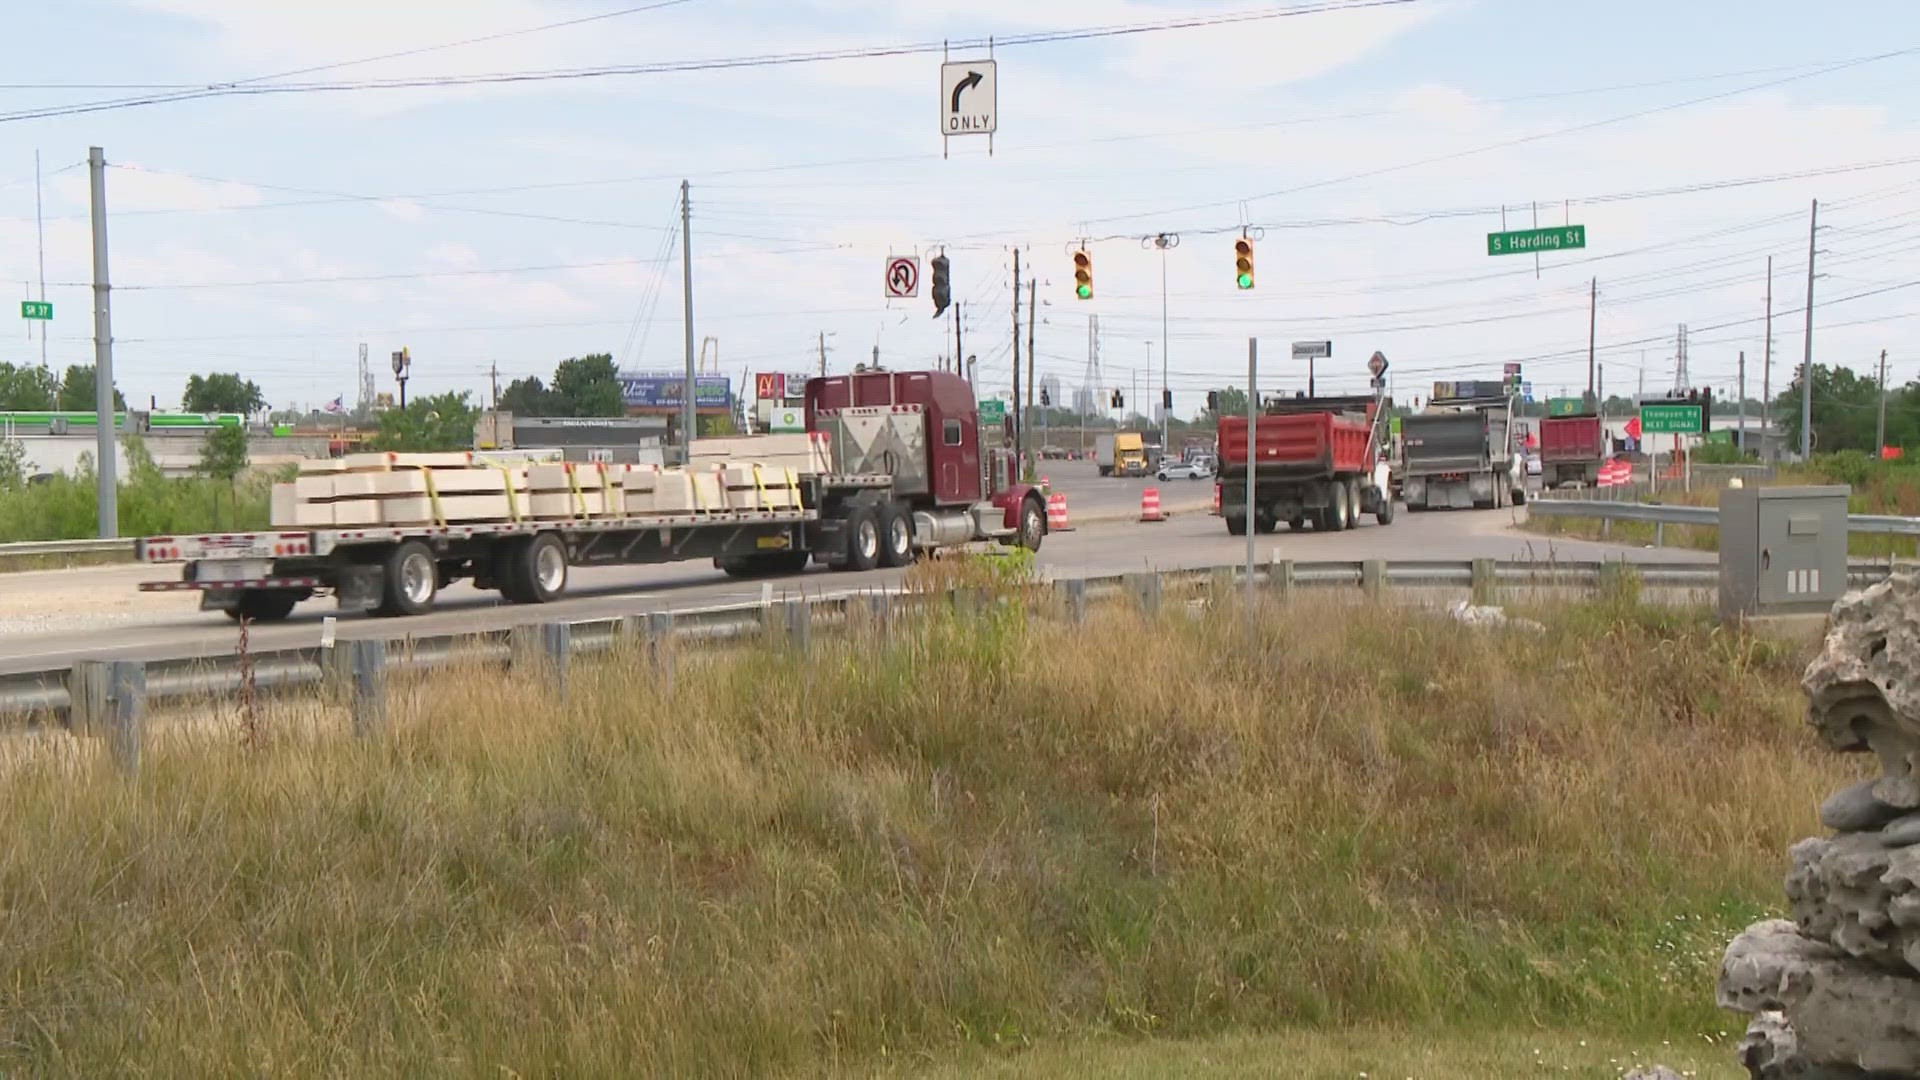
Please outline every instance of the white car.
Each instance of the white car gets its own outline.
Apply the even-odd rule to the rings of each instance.
[[[1168,481],[1174,479],[1183,479],[1200,480],[1209,478],[1214,474],[1209,464],[1203,461],[1169,462],[1162,464],[1156,475],[1159,481]]]

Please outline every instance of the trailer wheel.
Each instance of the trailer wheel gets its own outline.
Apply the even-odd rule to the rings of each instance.
[[[396,545],[387,555],[383,564],[384,573],[381,600],[373,612],[376,616],[387,617],[420,615],[430,609],[438,591],[438,566],[432,550],[421,540],[409,540]]]
[[[1377,508],[1375,515],[1378,524],[1384,526],[1391,524],[1395,515],[1395,507],[1394,500],[1390,492],[1380,494]]]
[[[525,590],[517,602],[530,603],[547,603],[556,599],[564,592],[569,576],[569,559],[565,545],[558,535],[551,533],[541,533],[520,545],[517,560],[518,584]]]
[[[1242,536],[1246,535],[1248,525],[1247,520],[1244,516],[1224,516],[1228,532],[1233,536]]]
[[[882,509],[879,521],[881,547],[879,557],[880,564],[887,567],[901,567],[909,565],[914,561],[913,526],[910,510],[897,504],[889,504]]]
[[[845,521],[843,531],[846,547],[845,558],[835,564],[837,568],[849,571],[865,571],[874,569],[879,563],[881,548],[880,532],[874,511],[871,507],[862,507],[852,511]]]
[[[234,606],[226,611],[227,615],[236,621],[244,619],[250,622],[276,622],[285,620],[292,612],[298,602],[310,596],[310,591],[289,589],[250,589],[242,592]]]
[[[1332,504],[1328,512],[1331,519],[1330,531],[1343,531],[1354,527],[1354,511],[1349,498],[1349,487],[1345,482],[1335,481],[1332,490]]]

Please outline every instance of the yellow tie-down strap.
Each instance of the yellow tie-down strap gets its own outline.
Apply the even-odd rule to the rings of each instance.
[[[521,522],[522,516],[518,503],[518,494],[514,482],[512,469],[507,465],[495,462],[493,467],[499,471],[502,477],[509,509],[509,519],[515,523]]]
[[[793,468],[789,467],[785,469],[786,483],[790,498],[791,505],[786,509],[795,510],[801,509],[801,501],[797,483],[797,474]]]
[[[430,512],[434,523],[440,527],[446,527],[448,524],[434,478],[432,469],[424,465],[420,467],[429,502]]]
[[[611,468],[607,462],[597,462],[601,483],[601,489],[603,497],[602,517],[618,517],[624,513],[624,492],[616,499]]]
[[[762,466],[757,462],[752,465],[752,471],[759,501],[758,508],[763,512],[771,509],[767,502],[767,489],[762,476]]]
[[[576,469],[574,463],[568,462],[565,468],[576,506],[576,517],[587,517],[588,515],[584,498],[584,493],[579,482]]]

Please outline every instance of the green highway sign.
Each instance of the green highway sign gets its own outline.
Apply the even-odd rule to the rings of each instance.
[[[51,302],[41,301],[21,301],[21,315],[22,319],[39,320],[51,320],[53,316],[53,310]]]
[[[1488,235],[1488,255],[1494,255],[1548,252],[1586,248],[1585,226],[1572,226],[1555,227],[1492,233]]]
[[[979,402],[979,408],[981,423],[988,425],[995,425],[1004,424],[1006,417],[1006,403],[999,399],[986,399]]]
[[[1642,406],[1640,416],[1643,434],[1700,434],[1703,430],[1703,408],[1697,404],[1648,404]]]
[[[1583,398],[1567,397],[1553,397],[1548,399],[1547,404],[1548,415],[1554,417],[1580,415],[1585,409],[1585,402]]]

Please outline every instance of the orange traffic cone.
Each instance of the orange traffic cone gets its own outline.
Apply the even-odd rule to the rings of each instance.
[[[1164,521],[1165,517],[1161,508],[1160,495],[1157,487],[1148,487],[1143,490],[1142,497],[1140,521],[1144,523],[1156,523]]]
[[[1069,521],[1067,500],[1065,494],[1056,492],[1049,496],[1047,504],[1048,528],[1050,532],[1058,532],[1073,531]]]

